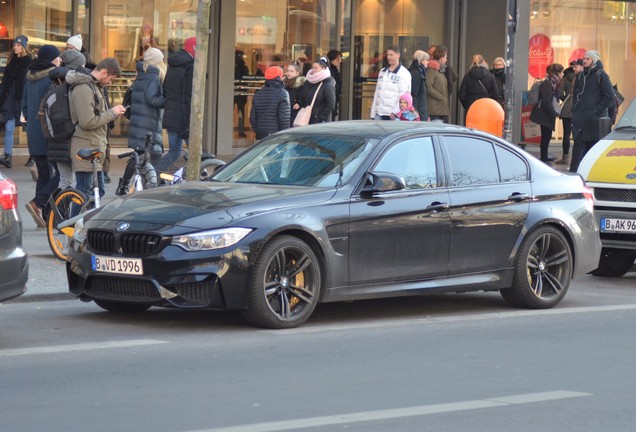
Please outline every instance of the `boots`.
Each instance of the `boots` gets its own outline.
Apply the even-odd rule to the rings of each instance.
[[[130,180],[124,178],[120,178],[119,181],[118,186],[115,193],[118,196],[122,196],[127,194],[130,181]]]
[[[8,168],[12,168],[12,155],[10,154],[5,154],[3,158],[0,159],[0,164],[1,164]]]

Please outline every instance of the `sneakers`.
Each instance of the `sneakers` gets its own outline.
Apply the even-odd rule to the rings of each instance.
[[[0,164],[4,165],[7,168],[12,168],[12,155],[10,154],[5,154],[3,158],[0,158]]]
[[[25,204],[26,210],[30,213],[38,228],[46,228],[46,224],[43,219],[41,210],[33,200],[32,200]]]

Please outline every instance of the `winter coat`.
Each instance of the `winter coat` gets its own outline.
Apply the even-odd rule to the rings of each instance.
[[[313,107],[309,124],[328,122],[332,122],[332,112],[336,103],[335,80],[331,76],[322,81],[322,85],[317,95]],[[313,84],[306,79],[300,91],[300,107],[306,107],[312,104],[312,100],[321,82]]]
[[[300,107],[299,98],[300,100],[300,90],[306,79],[305,77],[300,75],[290,80],[286,78],[284,80],[285,88],[289,95],[290,103],[290,127],[292,127],[297,114],[300,108],[298,109],[293,109],[294,105],[298,103]]]
[[[48,151],[48,141],[44,135],[37,115],[42,98],[47,92],[51,84],[49,76],[49,71],[55,67],[52,63],[39,59],[35,59],[30,65],[27,74],[23,93],[21,110],[26,120],[26,128],[29,154],[33,156],[46,156]]]
[[[565,69],[563,79],[562,79],[560,100],[563,101],[561,113],[561,118],[572,118],[573,95],[572,95],[574,84],[576,77],[574,70],[570,66],[570,68]]]
[[[406,92],[411,92],[411,73],[404,67],[400,63],[392,73],[387,66],[382,68],[378,76],[375,92],[370,114],[372,119],[377,115],[388,116],[392,113],[399,111],[399,97]]]
[[[163,118],[163,123],[162,127],[165,129],[178,131],[187,136],[189,132],[192,92],[194,60],[192,56],[182,49],[169,56],[167,72],[163,85],[163,93],[166,100]]]
[[[137,72],[137,77],[133,83],[131,97],[131,112],[128,145],[129,148],[144,148],[146,133],[153,132],[154,143],[158,145],[162,145],[162,122],[166,100],[163,94],[163,90],[159,76],[159,69],[152,65],[147,66],[147,71],[143,71],[143,62],[138,62],[136,66]]]
[[[428,119],[427,106],[426,79],[426,69],[421,63],[414,59],[409,69],[411,76],[411,94],[413,98],[413,105],[420,115],[420,119],[424,121]]]
[[[555,89],[553,86],[553,78],[547,78],[541,82],[539,89],[539,102],[533,109],[530,116],[530,120],[533,122],[551,130],[555,130],[556,119],[558,115],[553,106],[553,99],[555,96]]]
[[[335,117],[338,113],[338,105],[340,101],[341,97],[342,89],[342,80],[340,72],[338,68],[334,65],[330,63],[329,67],[331,76],[335,81],[335,105],[333,110],[333,114]]]
[[[494,77],[498,92],[498,96],[497,100],[503,107],[505,103],[505,84],[506,80],[505,67],[500,69],[493,69],[489,71]]]
[[[448,89],[446,77],[439,71],[429,67],[426,71],[427,106],[427,112],[428,116],[450,116]]]
[[[574,138],[584,141],[597,141],[600,139],[599,124],[600,117],[608,116],[608,108],[615,100],[615,96],[609,76],[604,71],[601,61],[597,61],[595,65],[585,69],[577,75],[574,86],[573,93],[572,122],[572,130]]]
[[[285,89],[282,81],[279,77],[266,81],[264,87],[254,94],[250,115],[250,124],[256,135],[256,139],[260,140],[274,133],[289,127],[290,107],[289,95]]]
[[[70,91],[69,100],[71,119],[77,125],[71,141],[71,154],[76,154],[80,148],[94,148],[106,152],[108,124],[116,119],[117,115],[113,109],[109,109],[102,89],[92,75],[88,75],[75,71],[70,71],[66,76],[66,82],[74,87]],[[73,172],[92,172],[92,167],[90,162],[71,157]],[[101,161],[98,165],[98,170],[102,170]]]
[[[458,96],[461,103],[465,110],[468,111],[470,107],[476,100],[488,97],[498,101],[499,94],[494,76],[490,73],[488,69],[482,66],[473,66],[464,77],[461,83]]]
[[[19,57],[15,56],[5,68],[2,79],[2,83],[0,86],[0,107],[7,120],[13,116],[19,122],[24,87],[28,68],[32,60],[30,56]]]

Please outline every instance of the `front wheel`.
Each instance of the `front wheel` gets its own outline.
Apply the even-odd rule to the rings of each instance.
[[[609,249],[603,248],[601,254],[598,268],[591,273],[595,276],[602,277],[620,277],[626,274],[633,266],[636,259],[636,252],[631,250],[613,249]]]
[[[80,190],[69,188],[63,190],[55,197],[54,206],[49,208],[47,216],[47,239],[52,252],[57,259],[65,261],[67,257],[68,245],[71,229],[66,233],[56,228],[62,222],[80,213],[83,206],[87,200],[86,196]]]
[[[150,308],[150,305],[142,304],[130,303],[114,302],[116,301],[99,300],[95,299],[94,302],[100,307],[110,312],[117,313],[140,313],[145,311]]]
[[[573,266],[571,250],[566,238],[557,228],[545,226],[537,229],[526,238],[521,247],[518,254],[512,287],[500,291],[503,298],[513,306],[535,309],[546,309],[557,305],[565,295],[568,289],[572,275]]]
[[[250,323],[257,326],[276,329],[291,328],[301,325],[309,318],[318,303],[321,287],[321,272],[319,262],[313,250],[304,242],[296,237],[288,236],[280,236],[267,243],[257,258],[249,278],[249,308],[243,312],[243,317]]]

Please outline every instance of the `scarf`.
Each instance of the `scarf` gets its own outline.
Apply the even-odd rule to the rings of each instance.
[[[438,60],[431,59],[429,62],[428,67],[434,70],[439,71],[440,71],[440,64]]]
[[[313,69],[309,70],[306,76],[308,81],[312,84],[317,84],[321,82],[327,78],[331,76],[331,72],[327,67],[326,69],[322,69],[316,73]]]

